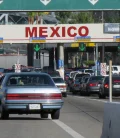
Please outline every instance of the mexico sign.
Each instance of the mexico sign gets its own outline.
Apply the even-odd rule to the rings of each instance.
[[[91,10],[120,10],[120,0],[16,0],[0,0],[0,11],[74,11]]]
[[[76,43],[76,42],[80,43],[85,42],[83,43],[94,42],[115,42],[115,36],[118,36],[118,34],[108,34],[104,33],[103,26],[103,24],[61,24],[59,25],[0,25],[0,43]]]

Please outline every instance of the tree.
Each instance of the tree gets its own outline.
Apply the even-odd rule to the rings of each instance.
[[[85,23],[93,23],[94,21],[93,16],[93,12],[56,12],[55,14],[58,21],[60,21],[60,23],[65,24],[70,24]]]
[[[56,18],[61,24],[65,24],[69,22],[68,21],[71,15],[71,12],[55,12]]]
[[[91,12],[81,12],[77,13],[72,13],[72,15],[71,18],[72,16],[70,23],[69,21],[70,24],[73,23],[71,24],[76,23],[94,23],[93,13]]]
[[[41,16],[42,18],[43,15],[47,15],[51,12],[27,12],[28,18],[28,22],[29,24],[33,24],[36,19],[36,23],[38,24],[38,17]]]

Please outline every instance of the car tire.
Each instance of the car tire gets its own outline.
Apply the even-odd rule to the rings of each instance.
[[[60,110],[56,110],[51,113],[51,117],[53,120],[58,119],[59,119],[60,114]]]
[[[9,113],[6,111],[2,110],[1,114],[1,118],[2,120],[6,120],[9,119]]]
[[[99,97],[99,99],[105,99],[106,97],[103,93],[101,89],[100,90],[98,95]]]
[[[46,113],[41,113],[41,118],[48,118],[48,114]]]
[[[63,93],[63,97],[67,97],[67,93]]]

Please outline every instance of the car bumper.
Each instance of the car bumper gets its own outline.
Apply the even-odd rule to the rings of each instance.
[[[88,90],[89,93],[94,94],[99,93],[99,87],[89,87]]]
[[[120,89],[113,89],[112,91],[112,95],[115,96],[120,96]],[[105,95],[108,96],[109,96],[109,89],[105,89],[104,92]]]
[[[34,112],[49,111],[51,111],[55,109],[61,109],[63,105],[63,100],[60,100],[55,102],[49,101],[51,102],[47,101],[49,102],[35,101],[28,102],[26,101],[18,101],[20,102],[16,101],[12,100],[14,101],[5,101],[7,102],[3,105],[5,110],[10,111],[15,111],[13,112],[18,111],[22,111],[31,113]],[[32,105],[36,104],[40,105],[40,109],[31,109],[33,110],[29,109],[29,105],[32,104],[34,104]]]

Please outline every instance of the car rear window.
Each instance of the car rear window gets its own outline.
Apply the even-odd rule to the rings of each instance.
[[[7,84],[5,85],[10,86],[55,86],[54,83],[50,77],[46,75],[12,75],[14,76],[10,76],[7,81]]]
[[[85,73],[93,73],[93,70],[85,70]]]
[[[52,77],[60,77],[60,73],[57,71],[53,72],[46,72]]]
[[[100,80],[101,82],[104,78],[104,76],[93,76],[95,77],[91,77],[90,80],[90,81],[97,80],[95,81],[99,80],[98,81]]]
[[[53,81],[56,83],[64,83],[64,80],[61,78],[53,78]]]
[[[115,83],[120,83],[120,77],[119,76],[117,77],[113,76],[115,77],[112,77],[112,82]],[[107,83],[109,83],[109,77],[107,77],[105,81]]]

